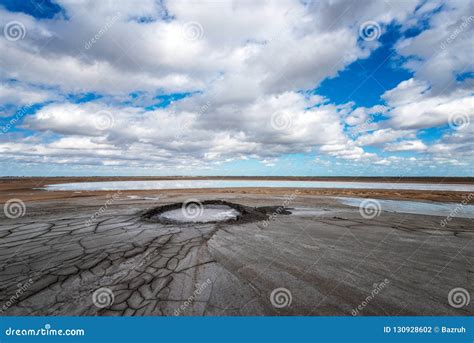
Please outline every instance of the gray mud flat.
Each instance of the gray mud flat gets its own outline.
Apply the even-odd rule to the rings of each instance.
[[[265,216],[252,220],[236,220],[218,223],[160,223],[142,217],[157,206],[186,200],[163,198],[157,201],[146,199],[117,199],[92,221],[88,221],[104,203],[104,198],[73,199],[66,201],[29,202],[26,215],[15,220],[2,217],[0,228],[0,302],[1,315],[352,315],[354,309],[365,303],[358,315],[473,315],[474,300],[459,309],[449,306],[448,294],[452,288],[461,287],[472,293],[474,281],[473,219],[453,218],[444,229],[439,225],[443,217],[383,212],[372,219],[363,218],[356,209],[337,204],[334,200],[300,196],[290,205],[297,208],[292,215],[277,215],[267,219],[272,208],[268,207]],[[281,205],[283,199],[245,195],[228,199],[247,208]],[[271,301],[272,290],[286,288],[292,300],[280,308]],[[103,288],[110,290],[114,300],[102,307],[93,302],[93,293]],[[377,287],[378,293],[367,299]]]

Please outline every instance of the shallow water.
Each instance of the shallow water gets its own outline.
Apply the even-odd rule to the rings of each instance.
[[[161,198],[159,197],[152,197],[142,196],[130,195],[132,196],[128,196],[126,197],[130,199],[147,200],[158,200]]]
[[[326,215],[331,212],[336,212],[337,210],[325,208],[305,208],[298,207],[294,208],[288,208],[288,209],[291,213],[293,215],[304,217],[312,217],[317,216]]]
[[[412,190],[428,190],[463,191],[474,192],[474,185],[470,184],[447,184],[425,183],[407,183],[373,182],[355,182],[333,181],[276,181],[254,180],[171,180],[155,181],[147,180],[145,181],[85,182],[57,184],[49,185],[44,189],[56,191],[107,190],[107,191],[118,190],[185,189],[202,188],[233,188],[250,187],[263,188],[267,187],[274,188],[333,188],[364,189],[389,189]]]
[[[225,205],[204,205],[198,208],[196,207],[187,211],[186,208],[180,208],[167,211],[162,213],[158,215],[158,219],[164,219],[173,221],[178,222],[189,222],[200,223],[222,221],[238,218],[239,212],[229,206]]]
[[[468,218],[474,218],[474,205],[464,205],[461,203],[444,203],[422,202],[414,201],[392,200],[369,199],[344,197],[336,197],[341,203],[349,206],[358,207],[364,205],[369,208],[371,204],[378,203],[380,207],[378,208],[382,211],[396,212],[414,214],[430,215],[446,217],[450,215],[453,217]]]

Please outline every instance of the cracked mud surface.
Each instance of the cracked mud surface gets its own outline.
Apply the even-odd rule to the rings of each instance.
[[[113,202],[90,225],[86,224],[108,198],[94,197],[64,201],[39,201],[27,203],[27,215],[16,219],[1,218],[0,233],[0,300],[5,315],[348,315],[371,294],[374,286],[387,278],[390,282],[361,311],[361,315],[473,315],[473,301],[467,306],[457,309],[448,304],[448,292],[456,286],[471,290],[474,283],[474,232],[471,219],[454,218],[444,229],[439,227],[440,217],[383,212],[373,219],[362,219],[357,209],[336,204],[334,200],[300,195],[291,207],[318,209],[318,214],[292,215],[279,215],[271,221],[244,221],[232,223],[185,224],[164,224],[143,220],[142,215],[154,207],[187,199],[174,195],[157,201],[123,197]],[[246,206],[281,206],[283,197],[255,195],[232,195],[225,199]],[[275,308],[270,301],[271,291],[280,287],[288,289],[292,296],[292,304],[283,308]],[[104,287],[110,289],[115,297],[113,303],[103,308],[96,307],[91,300],[93,292]],[[210,199],[205,194],[193,198]]]

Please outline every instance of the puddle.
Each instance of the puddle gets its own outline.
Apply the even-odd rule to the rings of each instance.
[[[374,201],[380,205],[380,210],[384,211],[426,215],[441,216],[445,217],[448,216],[464,218],[474,218],[474,205],[471,205],[459,203],[439,203],[415,201],[393,200],[385,200],[377,199],[372,201]],[[358,207],[363,204],[372,205],[375,203],[363,198],[337,197],[336,199],[338,200],[343,204],[354,207]]]
[[[156,200],[154,201],[160,200],[160,197],[152,197],[142,196],[130,195],[132,196],[127,196],[127,198],[135,200]]]
[[[157,215],[157,219],[160,221],[165,221],[183,223],[200,223],[219,222],[237,219],[240,213],[232,207],[225,205],[201,205],[197,204],[193,207],[191,206],[165,211]]]
[[[320,209],[314,208],[288,208],[292,215],[307,217],[320,216],[328,214],[330,212],[334,212],[338,210],[324,208]]]
[[[241,224],[251,222],[268,220],[276,211],[280,211],[282,216],[291,214],[286,210],[283,211],[277,206],[252,207],[221,200],[203,200],[191,199],[181,203],[174,203],[153,208],[141,214],[143,220],[162,223],[163,224],[171,224],[188,223],[192,224],[205,223],[230,222],[237,224]]]

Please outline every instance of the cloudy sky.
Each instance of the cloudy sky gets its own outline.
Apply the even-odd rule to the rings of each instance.
[[[473,175],[474,111],[474,10],[472,1],[351,0],[339,1],[175,1],[1,0],[0,5],[0,171],[1,175],[448,175]]]

